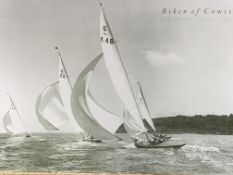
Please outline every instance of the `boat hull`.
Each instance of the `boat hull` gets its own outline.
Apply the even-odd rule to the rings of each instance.
[[[96,139],[84,139],[86,138],[82,139],[82,141],[86,142],[95,143],[102,143],[102,140]]]
[[[182,143],[184,144],[174,144],[166,145],[156,144],[144,143],[140,143],[136,142],[134,143],[137,149],[138,148],[147,148],[151,149],[162,148],[171,148],[178,149],[184,146],[186,144]]]

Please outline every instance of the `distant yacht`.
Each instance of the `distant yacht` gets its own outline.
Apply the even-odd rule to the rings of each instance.
[[[58,50],[59,62],[58,79],[47,86],[46,86],[38,96],[36,102],[35,108],[37,116],[38,119],[44,128],[49,131],[63,131],[67,128],[72,128],[73,129],[78,133],[83,132],[79,125],[76,123],[72,114],[70,107],[70,97],[72,90],[72,88],[70,80],[64,64],[61,55],[59,51]],[[55,47],[56,51],[59,48]]]
[[[15,104],[13,100],[9,94],[7,94],[10,100],[10,104],[11,103],[9,108],[3,117],[1,123],[2,126],[4,126],[5,131],[12,136],[21,136],[30,137],[30,133],[28,132],[27,131],[25,126],[17,109]]]

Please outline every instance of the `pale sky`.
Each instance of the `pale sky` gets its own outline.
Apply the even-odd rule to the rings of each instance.
[[[167,116],[182,114],[188,115],[201,114],[229,114],[233,112],[233,0],[199,0],[195,1],[187,0],[149,0],[145,1],[139,0],[102,0],[108,20],[116,40],[122,57],[134,86],[136,81],[140,81],[151,112],[154,117]],[[31,131],[39,131],[43,130],[37,119],[35,112],[35,101],[38,95],[45,86],[56,79],[58,70],[58,59],[53,46],[59,46],[63,56],[64,62],[69,73],[73,84],[79,73],[91,60],[101,52],[99,33],[99,9],[98,2],[94,0],[0,0],[0,113],[1,116],[9,102],[4,94],[7,90],[11,94],[27,127]],[[93,77],[90,88],[93,95],[101,104],[115,113],[121,114],[123,107],[113,88],[106,69],[102,60],[99,64]],[[200,8],[200,13],[196,16],[189,14],[182,15],[174,14],[161,14],[164,8],[173,10],[177,9],[191,11]],[[207,13],[211,10],[231,10],[231,14],[206,14],[202,11],[207,8]]]

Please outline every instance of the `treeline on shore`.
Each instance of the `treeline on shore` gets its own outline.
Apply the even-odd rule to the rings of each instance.
[[[229,114],[231,115],[203,115],[187,116],[181,115],[170,117],[168,117],[154,118],[153,121],[156,128],[157,132],[162,133],[188,133],[209,134],[232,134],[233,132],[233,114]],[[117,131],[117,133],[124,133],[126,132],[123,125],[121,125]]]

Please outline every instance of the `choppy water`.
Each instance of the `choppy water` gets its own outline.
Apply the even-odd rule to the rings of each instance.
[[[159,173],[182,174],[233,174],[233,136],[212,135],[179,134],[181,135],[173,135],[173,139],[187,143],[183,148],[177,150],[173,149],[136,149],[132,144],[125,142],[107,144],[103,143],[99,144],[79,142],[77,136],[71,135],[47,136],[35,136],[27,138],[22,137],[0,138],[0,170],[34,171],[54,171],[77,172],[116,172],[139,173]]]

